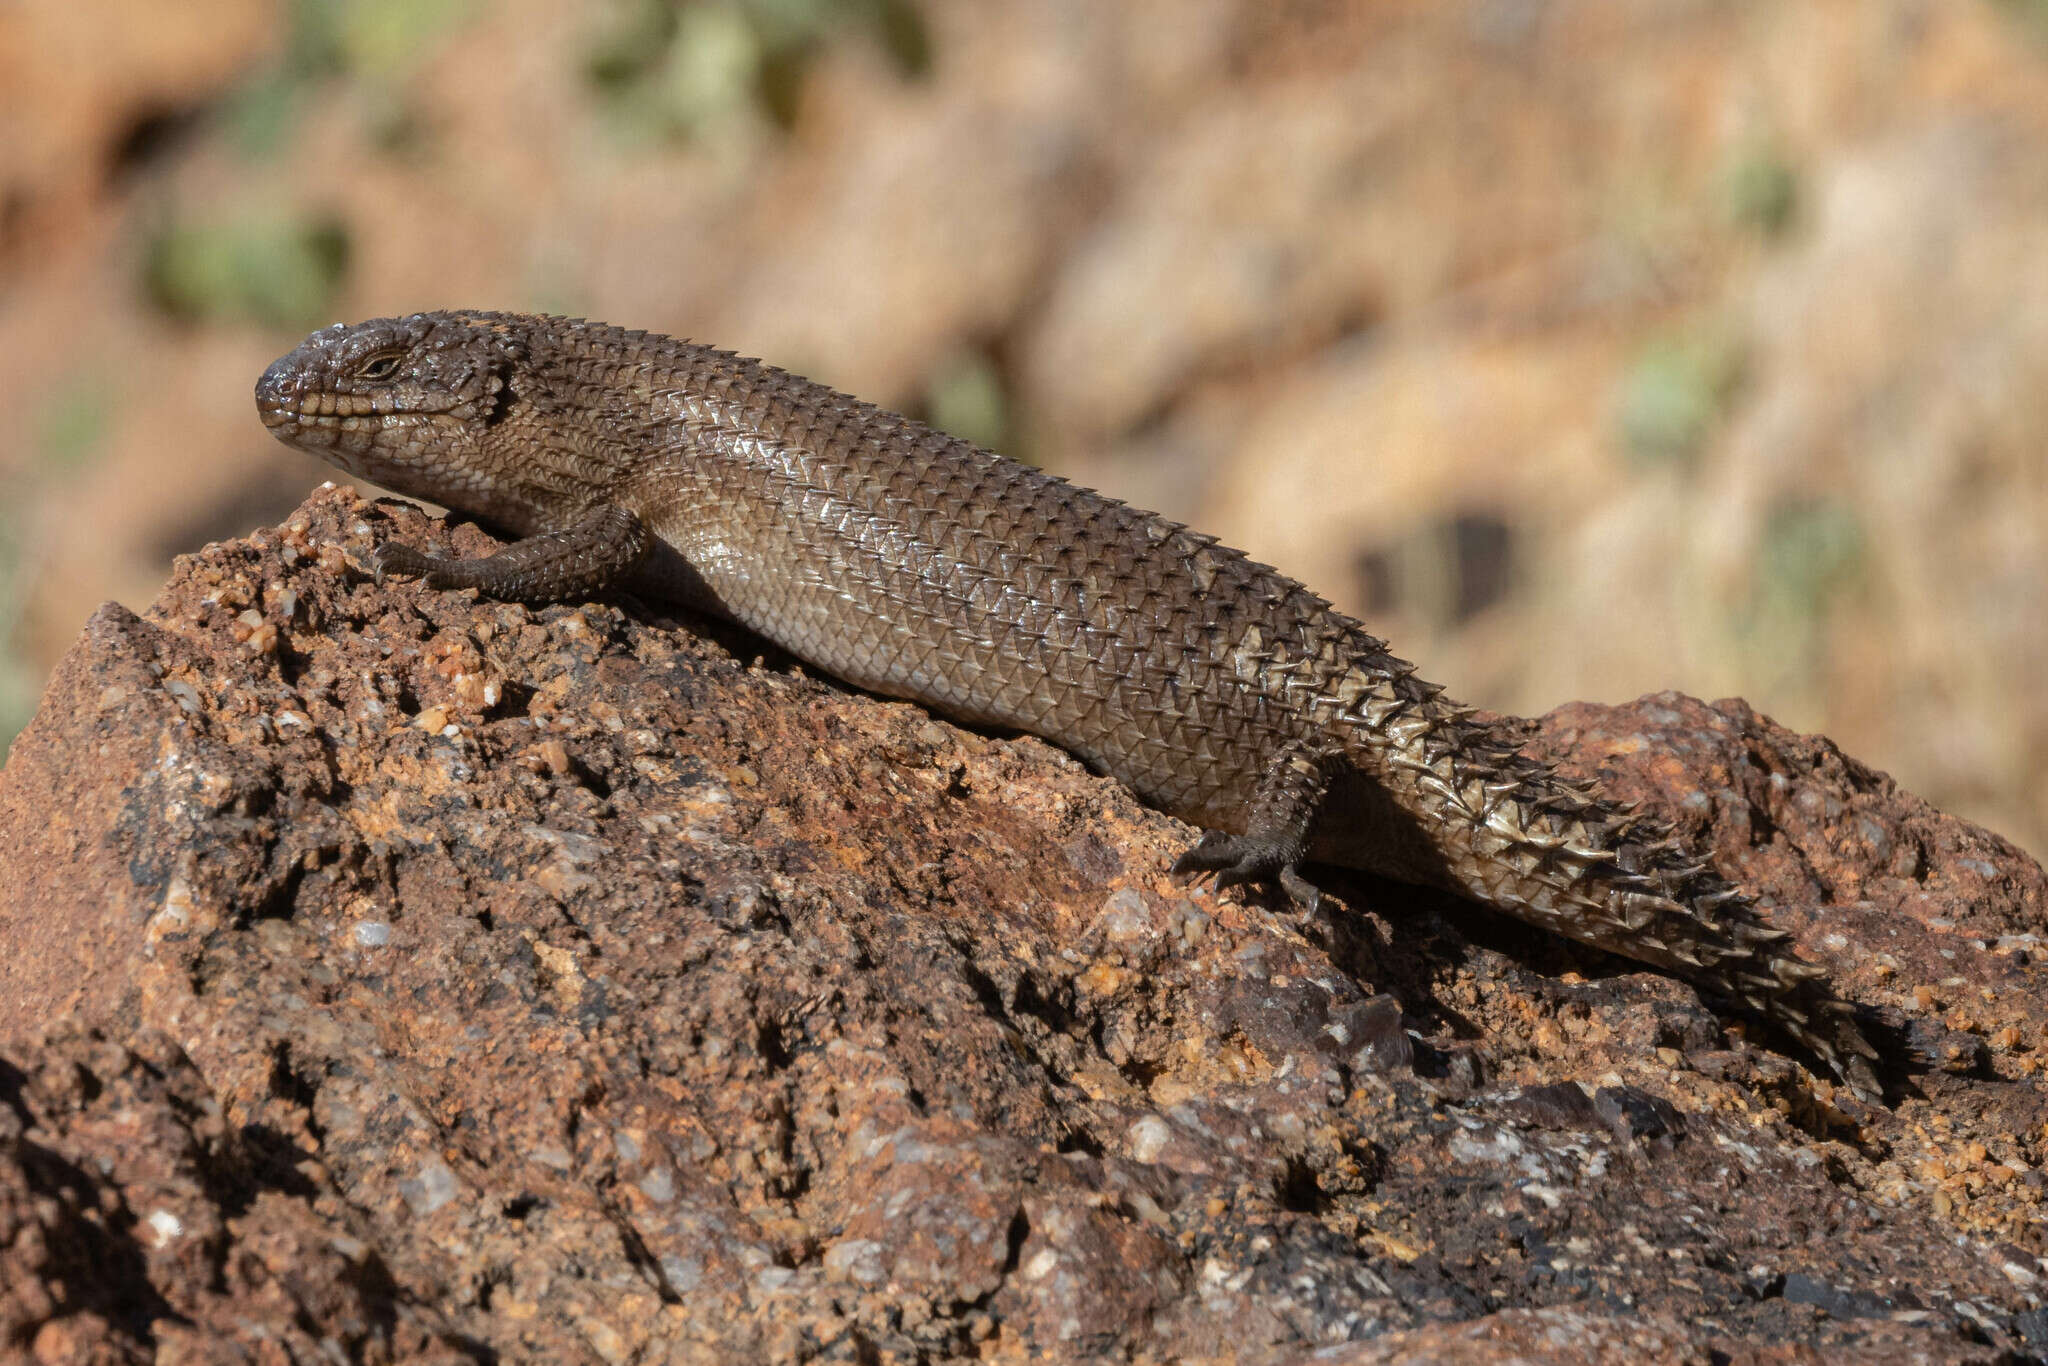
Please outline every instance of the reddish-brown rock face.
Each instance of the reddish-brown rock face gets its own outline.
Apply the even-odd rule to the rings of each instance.
[[[1175,885],[1162,872],[1189,834],[1039,741],[982,737],[800,675],[737,634],[610,604],[528,609],[372,582],[345,565],[376,533],[483,550],[482,533],[326,489],[286,526],[188,558],[148,618],[105,607],[69,655],[0,779],[0,1147],[0,1350],[50,1361],[318,1357],[370,1360],[1239,1359],[1264,1362],[1543,1359],[1989,1359],[2048,1350],[2040,1212],[2048,1150],[2042,870],[2006,843],[1938,813],[1818,739],[1790,734],[1742,707],[1661,695],[1621,709],[1576,705],[1529,726],[1530,745],[1656,808],[1716,855],[1917,1061],[1885,1109],[1861,1105],[1730,1029],[1688,989],[1435,895],[1334,877],[1330,914],[1309,924]]]

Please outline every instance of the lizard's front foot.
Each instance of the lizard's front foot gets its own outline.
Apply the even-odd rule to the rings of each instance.
[[[1242,883],[1277,883],[1301,912],[1312,915],[1319,909],[1321,892],[1301,875],[1298,868],[1299,849],[1292,844],[1258,839],[1211,830],[1174,862],[1171,872],[1177,876],[1212,874],[1218,891]]]
[[[420,578],[431,588],[443,590],[476,589],[486,598],[537,603],[592,596],[626,583],[651,550],[655,536],[631,510],[615,504],[600,504],[580,519],[556,531],[529,536],[480,559],[438,558],[399,543],[385,542],[375,552],[376,577],[380,583],[388,576]]]

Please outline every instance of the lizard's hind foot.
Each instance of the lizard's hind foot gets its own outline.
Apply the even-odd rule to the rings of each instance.
[[[373,564],[374,579],[381,586],[388,577],[405,578],[426,578],[447,562],[438,558],[427,555],[411,546],[396,542],[384,542],[375,548]]]
[[[1176,860],[1170,872],[1176,876],[1214,875],[1214,886],[1220,891],[1236,885],[1255,884],[1277,884],[1301,912],[1313,915],[1320,907],[1321,891],[1300,874],[1298,866],[1299,848],[1291,843],[1268,841],[1211,830]]]
[[[1300,910],[1312,915],[1320,908],[1321,892],[1299,874],[1299,865],[1307,849],[1308,837],[1328,787],[1327,758],[1299,742],[1290,742],[1277,753],[1252,797],[1246,817],[1247,832],[1235,835],[1212,828],[1176,861],[1172,871],[1177,875],[1213,873],[1218,890],[1246,883],[1277,884]]]

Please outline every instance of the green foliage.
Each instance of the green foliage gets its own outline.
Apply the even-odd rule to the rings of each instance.
[[[35,431],[35,450],[45,466],[58,469],[75,468],[91,460],[103,443],[114,400],[105,383],[81,377],[62,385],[43,400]]]
[[[338,220],[248,220],[216,225],[171,224],[150,241],[145,258],[145,288],[158,307],[177,318],[194,321],[245,319],[281,327],[306,327],[328,316],[349,264],[349,241],[346,229]]]
[[[1792,499],[1775,507],[1767,520],[1759,547],[1757,574],[1762,609],[1802,620],[1819,620],[1837,598],[1863,584],[1867,570],[1867,542],[1856,510],[1842,501],[1823,499]]]
[[[272,156],[280,149],[295,123],[305,79],[282,65],[250,79],[228,96],[221,114],[234,148],[252,161]]]
[[[662,114],[674,130],[695,133],[709,130],[750,104],[773,53],[739,8],[722,5],[692,5],[677,15],[676,35],[651,92]]]
[[[1777,688],[1802,689],[1827,668],[1830,619],[1838,605],[1864,591],[1870,578],[1867,535],[1854,508],[1846,502],[1826,497],[1792,497],[1773,507],[1757,539],[1751,589],[1747,603],[1735,612],[1730,623],[1745,652],[1781,677]]]
[[[433,52],[439,41],[457,28],[469,9],[466,0],[325,0],[295,0],[298,10],[323,9],[323,33],[338,51],[340,69],[371,81],[393,81],[409,75]]]
[[[32,495],[42,486],[82,468],[102,451],[117,398],[113,389],[90,364],[37,398],[28,430],[30,460],[10,472],[0,472],[0,763],[4,761],[11,739],[32,716],[40,693],[37,680],[16,654],[16,634],[29,586],[27,517],[41,502]]]
[[[37,504],[30,494],[37,485],[80,468],[101,452],[115,400],[112,389],[88,370],[58,385],[39,399],[30,428],[30,448],[35,458],[11,473],[0,473],[0,764],[13,738],[32,716],[39,696],[36,680],[15,653],[15,635],[28,589],[26,559],[28,510]]]
[[[2005,12],[2035,41],[2048,45],[2048,0],[1994,0],[1998,8]]]
[[[1640,351],[1623,380],[1617,415],[1625,448],[1638,465],[1690,464],[1725,414],[1740,388],[1745,360],[1741,347],[1723,336],[1702,334],[1687,336],[1669,336],[1653,340]]]
[[[983,352],[962,350],[938,366],[928,381],[925,405],[929,423],[940,430],[991,449],[1008,452],[1012,439],[1009,402],[999,371]]]
[[[1781,235],[1793,224],[1797,214],[1799,198],[1798,174],[1774,141],[1759,139],[1752,142],[1739,153],[1726,172],[1723,185],[1726,211],[1732,221],[1770,239]]]
[[[374,111],[373,141],[388,148],[403,148],[417,133],[405,101],[394,93],[470,11],[469,0],[288,0],[287,38],[279,62],[242,86],[229,100],[224,113],[235,142],[245,155],[258,158],[274,154],[288,139],[306,92],[319,81],[342,76],[379,88],[380,96],[368,102]]]
[[[25,672],[8,660],[0,659],[0,765],[4,765],[12,741],[33,716],[36,702],[34,690],[28,683]]]
[[[622,0],[617,20],[592,46],[586,58],[586,75],[592,85],[607,96],[622,97],[658,70],[676,33],[678,12],[669,0]]]
[[[930,69],[931,53],[923,18],[911,0],[622,0],[615,21],[592,46],[585,67],[590,82],[623,128],[665,136],[703,137],[740,118],[763,117],[785,128],[793,124],[808,70],[820,51],[844,34],[862,34],[879,43],[904,76],[918,76]]]

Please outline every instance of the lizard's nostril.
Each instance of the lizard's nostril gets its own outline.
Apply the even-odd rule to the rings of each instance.
[[[260,414],[267,423],[273,424],[296,415],[296,396],[289,355],[273,363],[258,380],[255,390],[255,399]]]

